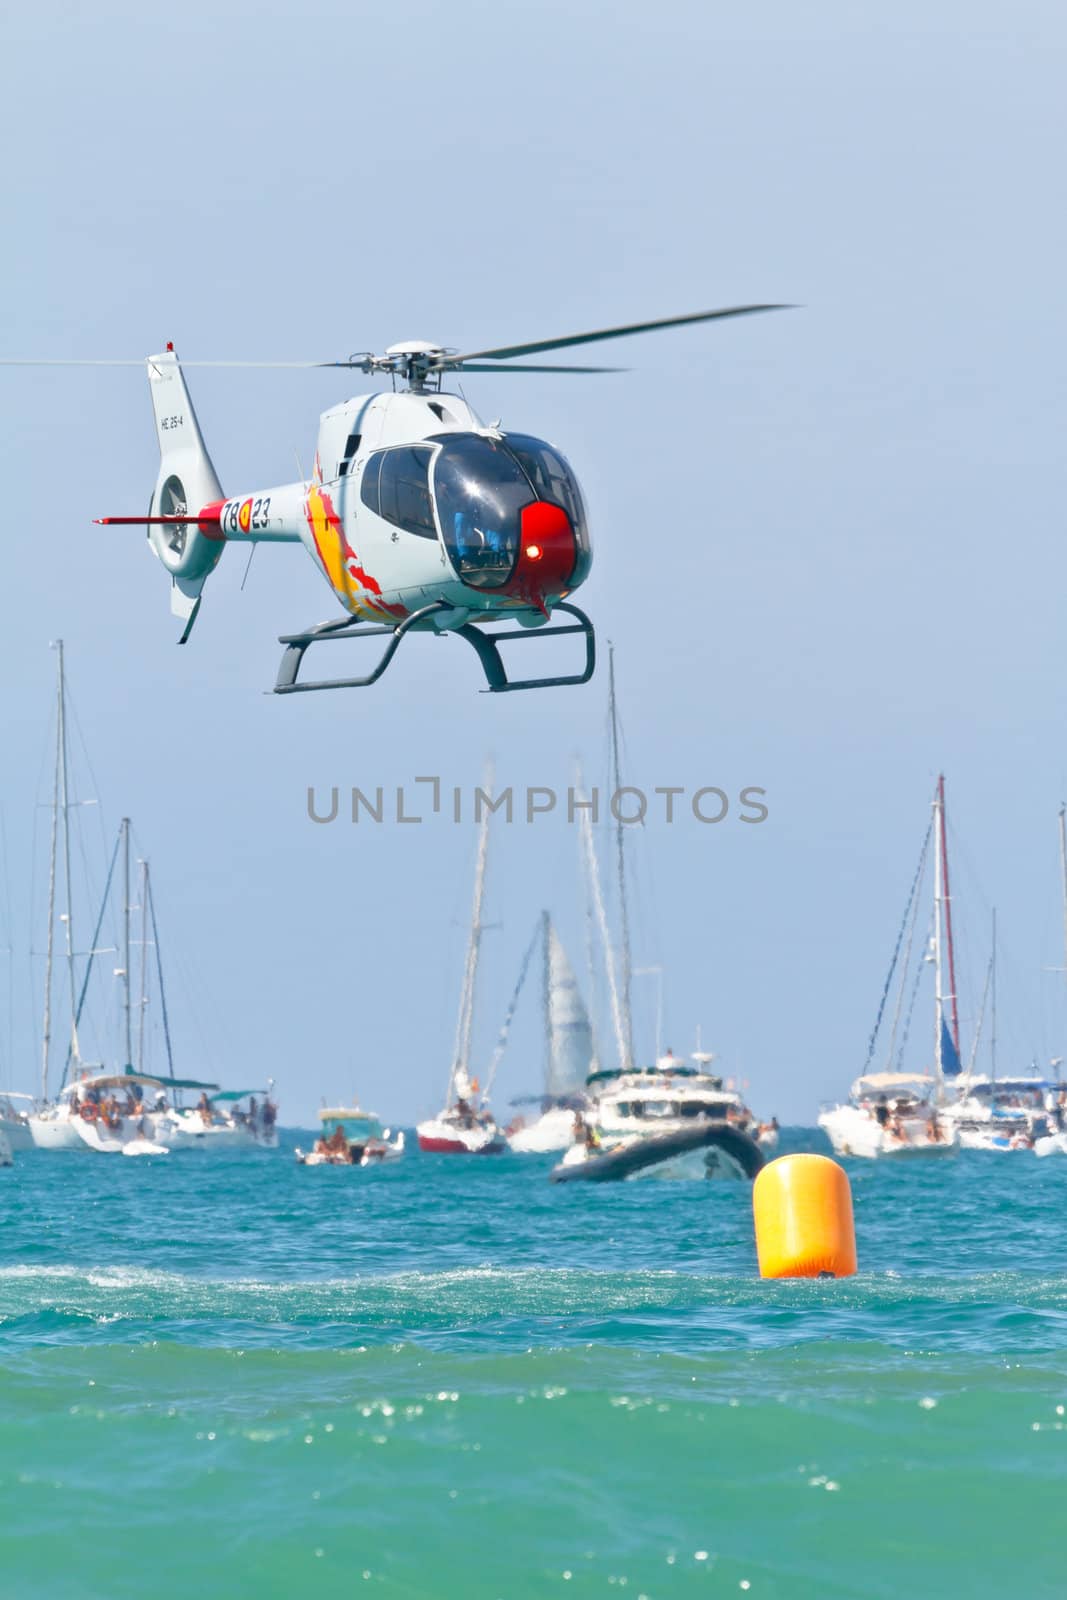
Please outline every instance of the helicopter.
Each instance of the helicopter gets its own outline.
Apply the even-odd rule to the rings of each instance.
[[[228,544],[301,543],[324,575],[345,614],[280,638],[284,650],[273,691],[279,694],[366,687],[378,681],[408,633],[450,634],[463,639],[475,649],[491,693],[588,683],[595,669],[596,645],[592,620],[570,599],[591,571],[592,551],[584,500],[574,472],[559,450],[536,437],[483,423],[464,398],[444,389],[446,375],[473,372],[592,374],[624,370],[600,366],[527,364],[522,358],[642,333],[784,309],[783,305],[751,304],[464,353],[419,339],[393,344],[383,354],[357,353],[336,361],[272,362],[193,361],[185,367],[340,368],[391,380],[391,388],[346,400],[321,414],[312,479],[225,496],[204,442],[174,344],[146,360],[161,460],[147,515],[98,517],[97,524],[144,526],[150,547],[171,577],[171,609],[182,625],[179,643],[186,644],[199,613],[204,587]],[[500,650],[502,643],[581,634],[586,654],[580,670],[561,675],[509,678]],[[373,670],[361,676],[301,679],[301,668],[312,645],[372,637],[385,641]],[[137,361],[4,364],[134,365]]]

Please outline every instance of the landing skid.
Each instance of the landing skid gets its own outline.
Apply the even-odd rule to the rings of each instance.
[[[409,630],[450,607],[440,600],[418,610],[394,626],[364,624],[346,618],[320,624],[294,635],[280,637],[285,647],[274,691],[283,694],[370,686],[382,676]],[[574,617],[576,621],[533,629],[515,628],[489,633],[471,623],[448,631],[467,641],[477,654],[486,677],[489,693],[586,684],[595,670],[595,631],[589,618],[576,606],[559,601],[554,609]],[[530,641],[567,634],[583,634],[586,648],[585,668],[579,673],[550,677],[509,680],[499,650],[500,645],[516,641]],[[305,654],[313,644],[378,636],[389,639],[374,670],[363,677],[297,681]]]

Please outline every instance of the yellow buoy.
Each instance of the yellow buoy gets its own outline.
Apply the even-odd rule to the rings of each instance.
[[[857,1271],[855,1235],[849,1179],[841,1166],[823,1155],[798,1153],[781,1156],[760,1170],[753,1187],[753,1206],[759,1267],[762,1278],[849,1276]]]

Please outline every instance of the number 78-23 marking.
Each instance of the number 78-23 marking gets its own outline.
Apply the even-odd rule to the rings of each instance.
[[[269,519],[270,495],[255,498],[249,497],[242,501],[236,500],[228,501],[224,507],[220,522],[222,531],[233,535],[246,534],[267,529]]]

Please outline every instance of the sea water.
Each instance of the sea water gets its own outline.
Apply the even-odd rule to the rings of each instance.
[[[551,1157],[409,1157],[379,1170],[297,1167],[286,1137],[280,1151],[138,1159],[31,1151],[0,1175],[0,1593],[39,1600],[339,1593],[386,1597],[641,1596],[1061,1596],[1067,1593],[1067,1159],[985,1153],[851,1165],[861,1273],[852,1280],[764,1284],[757,1278],[749,1185],[726,1181],[550,1186]],[[792,1132],[793,1145],[819,1148],[818,1135]]]

